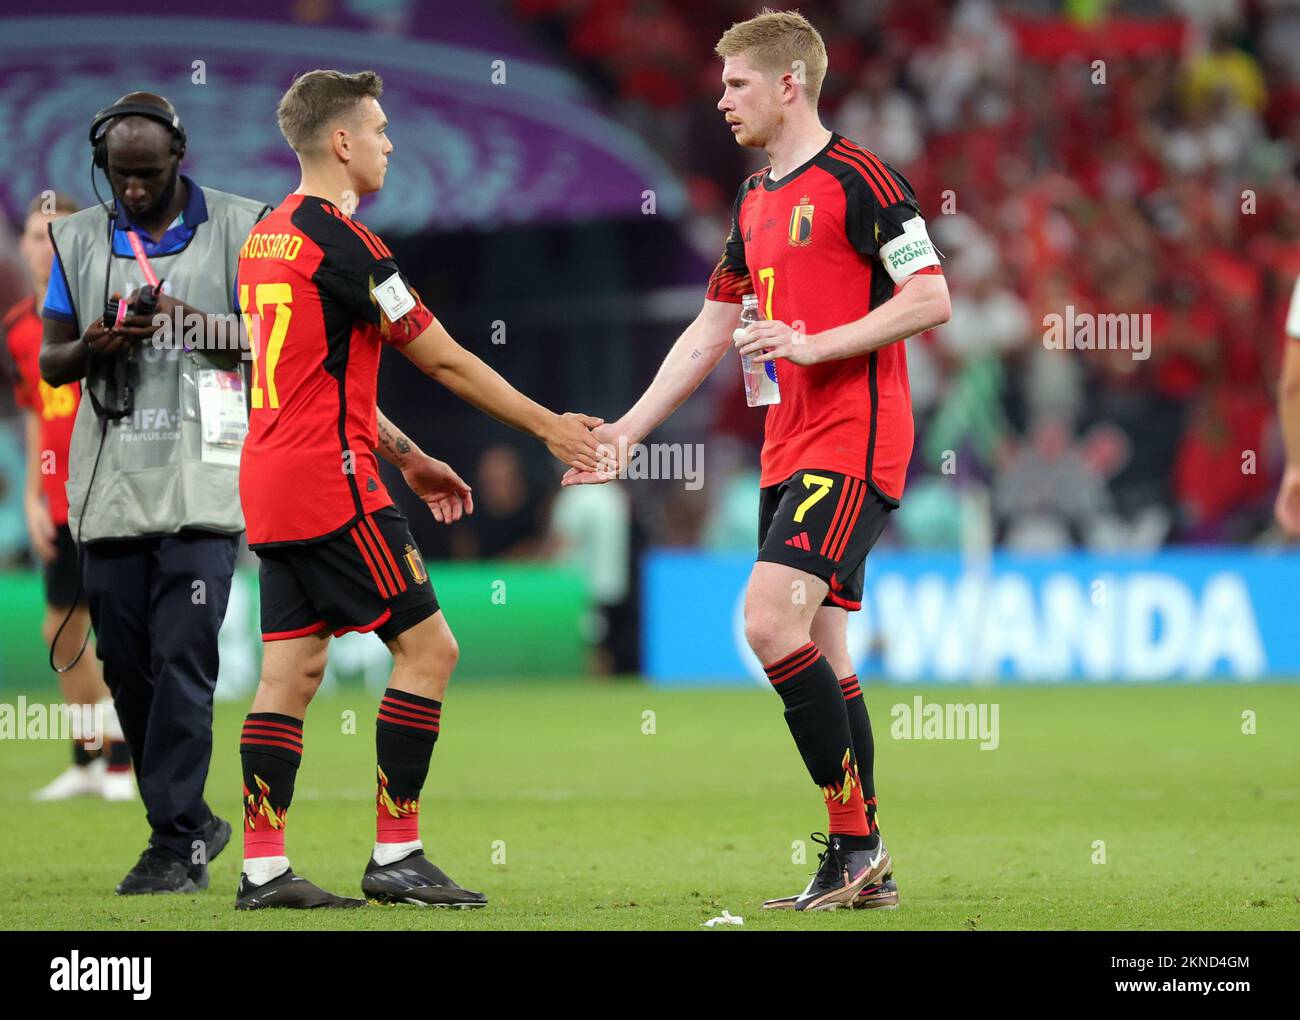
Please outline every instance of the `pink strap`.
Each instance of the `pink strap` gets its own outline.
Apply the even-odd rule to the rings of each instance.
[[[148,284],[152,287],[158,287],[159,281],[145,253],[142,243],[134,230],[128,230],[126,234],[135,256],[136,260],[139,265]]]

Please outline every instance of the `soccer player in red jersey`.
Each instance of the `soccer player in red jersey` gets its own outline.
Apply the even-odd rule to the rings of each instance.
[[[442,701],[458,652],[409,529],[379,478],[375,450],[402,470],[406,482],[429,506],[435,519],[448,524],[473,510],[471,490],[448,465],[425,455],[376,409],[377,373],[382,345],[392,346],[462,399],[544,442],[554,456],[578,469],[595,469],[600,459],[591,429],[602,421],[579,414],[555,414],[523,395],[448,335],[403,276],[385,242],[351,216],[357,198],[382,188],[391,146],[381,105],[382,81],[372,72],[313,71],[296,79],[278,105],[278,124],[302,164],[301,186],[253,228],[241,252],[236,285],[254,354],[249,429],[241,457],[240,490],[250,546],[259,556],[264,655],[261,680],[241,735],[245,854],[236,907],[356,907],[366,901],[336,896],[293,874],[285,850],[285,823],[303,750],[303,718],[323,676],[330,637],[350,631],[374,632],[388,645],[395,663],[377,713],[377,840],[361,883],[365,896],[379,902],[465,907],[485,906],[487,897],[460,887],[425,856],[419,830],[419,799],[441,723]]]
[[[897,905],[891,860],[877,829],[871,726],[846,642],[847,613],[861,608],[865,558],[901,497],[914,436],[903,339],[947,321],[950,309],[946,284],[911,187],[901,174],[867,149],[823,127],[816,108],[827,65],[825,46],[815,28],[796,12],[766,12],[725,32],[718,44],[724,90],[718,105],[739,145],[764,149],[771,165],[744,181],[734,203],[732,227],[699,315],[675,343],[645,394],[620,420],[595,430],[602,443],[621,451],[640,441],[687,399],[732,345],[764,364],[775,361],[781,402],[768,408],[761,460],[759,552],[745,595],[745,635],[784,704],[786,721],[812,778],[822,792],[830,821],[820,867],[803,893],[767,901],[766,906],[809,910]],[[741,332],[737,306],[747,292],[756,292],[765,319]],[[564,484],[602,481],[613,475],[611,467],[598,473],[570,470]]]
[[[72,197],[46,192],[32,200],[20,239],[20,252],[37,290],[10,308],[2,318],[6,340],[17,369],[16,402],[25,414],[27,473],[24,506],[32,548],[42,563],[46,605],[42,634],[47,647],[59,636],[53,659],[61,667],[77,662],[58,676],[64,702],[71,706],[99,706],[104,732],[73,740],[73,764],[32,796],[41,801],[91,795],[110,800],[133,800],[136,793],[129,748],[122,736],[113,703],[94,654],[93,642],[77,659],[82,640],[90,628],[89,612],[80,581],[80,566],[76,543],[68,525],[67,481],[70,442],[80,397],[78,382],[53,388],[41,379],[39,362],[43,328],[36,297],[44,292],[52,269],[54,250],[49,234],[49,223],[80,209]]]

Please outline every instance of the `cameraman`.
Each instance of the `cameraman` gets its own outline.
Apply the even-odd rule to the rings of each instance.
[[[83,551],[83,580],[105,675],[131,752],[152,833],[148,845],[116,890],[120,894],[194,891],[208,886],[207,864],[229,841],[230,825],[213,814],[202,796],[210,761],[213,693],[218,673],[218,632],[224,619],[242,523],[238,494],[238,457],[246,422],[237,328],[230,330],[239,248],[267,205],[200,186],[178,172],[187,145],[184,129],[169,101],[149,93],[131,93],[97,115],[90,130],[94,166],[108,176],[113,206],[94,206],[50,225],[55,258],[42,311],[45,322],[39,368],[45,381],[54,386],[85,379],[69,457],[70,528]]]

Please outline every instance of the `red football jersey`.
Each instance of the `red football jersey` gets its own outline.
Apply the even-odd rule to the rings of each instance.
[[[14,306],[4,318],[9,348],[20,374],[14,392],[18,405],[37,414],[42,458],[42,482],[49,512],[56,527],[66,525],[68,520],[68,502],[66,493],[69,451],[80,394],[80,386],[76,382],[53,388],[40,377],[39,360],[43,328],[34,297],[28,297]]]
[[[393,503],[378,473],[376,397],[381,344],[404,347],[435,320],[398,269],[391,252],[377,236],[324,198],[292,194],[255,226],[240,251],[237,294],[254,353],[249,428],[241,457],[240,492],[250,547],[311,542],[345,531],[359,518]]]
[[[755,292],[764,318],[782,321],[810,335],[857,320],[894,295],[898,282],[914,272],[940,272],[912,188],[899,172],[860,146],[834,133],[824,150],[781,180],[772,181],[770,167],[746,179],[734,203],[732,229],[708,287],[708,299],[739,303],[744,293]],[[914,435],[905,347],[901,341],[858,357],[801,367],[783,359],[775,361],[781,403],[768,407],[761,463],[761,486],[778,485],[801,470],[822,469],[840,472],[865,481],[892,504],[901,498]]]

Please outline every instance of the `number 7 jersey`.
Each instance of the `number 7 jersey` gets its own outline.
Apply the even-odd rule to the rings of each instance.
[[[236,292],[253,353],[249,429],[241,457],[240,494],[251,548],[313,542],[348,530],[359,518],[393,503],[380,477],[374,451],[377,444],[377,377],[382,344],[402,348],[435,320],[398,269],[391,252],[379,237],[324,198],[293,193],[257,224],[241,248]]]
[[[915,195],[904,177],[872,153],[834,133],[819,154],[780,180],[772,180],[770,167],[746,179],[736,198],[730,235],[708,285],[708,299],[740,303],[743,293],[755,292],[764,318],[781,321],[808,336],[860,319],[894,295],[911,274],[940,272],[938,257],[927,236]],[[775,361],[782,401],[767,408],[760,486],[779,485],[802,470],[834,471],[864,481],[891,505],[901,499],[914,433],[904,344],[896,342],[865,355],[802,367],[784,359]]]

